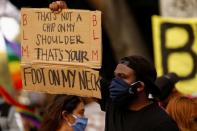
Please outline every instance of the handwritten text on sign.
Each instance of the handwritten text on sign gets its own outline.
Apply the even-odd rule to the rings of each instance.
[[[57,94],[61,94],[65,93],[70,94],[84,96],[95,97],[100,98],[100,91],[99,76],[99,72],[91,69],[75,67],[73,65],[72,67],[66,66],[37,66],[26,66],[22,66],[22,68],[23,88],[27,90],[38,91],[52,93]]]
[[[71,10],[67,9],[58,14],[53,13],[48,9],[33,9],[23,8],[22,11],[22,24],[21,22],[22,28],[22,63],[37,62],[54,63],[56,62],[62,64],[69,64],[74,65],[79,64],[84,65],[95,68],[101,68],[101,12],[97,11]]]

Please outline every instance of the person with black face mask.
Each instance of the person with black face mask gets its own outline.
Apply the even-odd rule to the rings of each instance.
[[[149,98],[149,93],[154,97],[158,97],[161,93],[157,86],[154,84],[157,74],[155,69],[153,65],[143,57],[139,56],[128,56],[130,57],[125,57],[121,59],[114,72],[115,76],[110,83],[107,84],[104,80],[101,80],[101,87],[102,97],[101,106],[104,111],[106,111],[106,120],[105,131],[178,131],[178,128],[176,124],[168,115],[157,103],[157,102]]]

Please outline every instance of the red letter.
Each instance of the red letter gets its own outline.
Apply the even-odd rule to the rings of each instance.
[[[27,25],[27,14],[23,14],[23,26]]]
[[[93,38],[94,40],[99,39],[99,38],[95,36],[95,30],[93,30]]]
[[[23,37],[23,40],[27,40],[29,39],[25,37],[25,33],[23,29],[23,35],[22,33]]]
[[[96,15],[93,15],[93,26],[96,26],[97,24]]]
[[[28,46],[25,47],[27,48],[23,48],[23,45],[22,48],[22,55],[23,57],[25,53],[27,57],[29,57],[28,50]]]
[[[98,60],[98,50],[94,51],[92,49],[92,60],[94,60],[94,59],[95,54],[97,59],[95,60]]]

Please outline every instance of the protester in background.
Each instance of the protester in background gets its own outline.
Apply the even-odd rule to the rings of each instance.
[[[179,79],[176,73],[172,73],[173,72],[163,75],[162,76],[157,78],[155,82],[155,84],[159,87],[161,94],[157,97],[159,97],[160,103],[162,107],[166,108],[166,107],[168,103],[170,98],[179,94],[175,88],[175,84],[179,81]]]
[[[170,100],[168,105],[167,106],[166,110],[171,117],[177,122],[178,126],[181,131],[197,131],[197,104],[194,99],[195,98],[189,98],[185,96],[176,96]]]
[[[44,115],[43,122],[41,127],[41,131],[84,131],[86,127],[87,123],[87,118],[84,117],[84,104],[83,99],[77,96],[61,95],[57,95],[54,99],[53,101],[48,107]]]
[[[22,124],[22,120],[20,114],[15,111],[15,107],[12,106],[6,103],[2,97],[0,95],[0,131],[23,131],[24,129],[23,125]]]

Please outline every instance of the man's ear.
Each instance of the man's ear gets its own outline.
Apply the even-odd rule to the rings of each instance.
[[[144,86],[145,86],[144,82],[140,81],[140,82],[137,88],[137,92],[140,92],[144,90]]]

